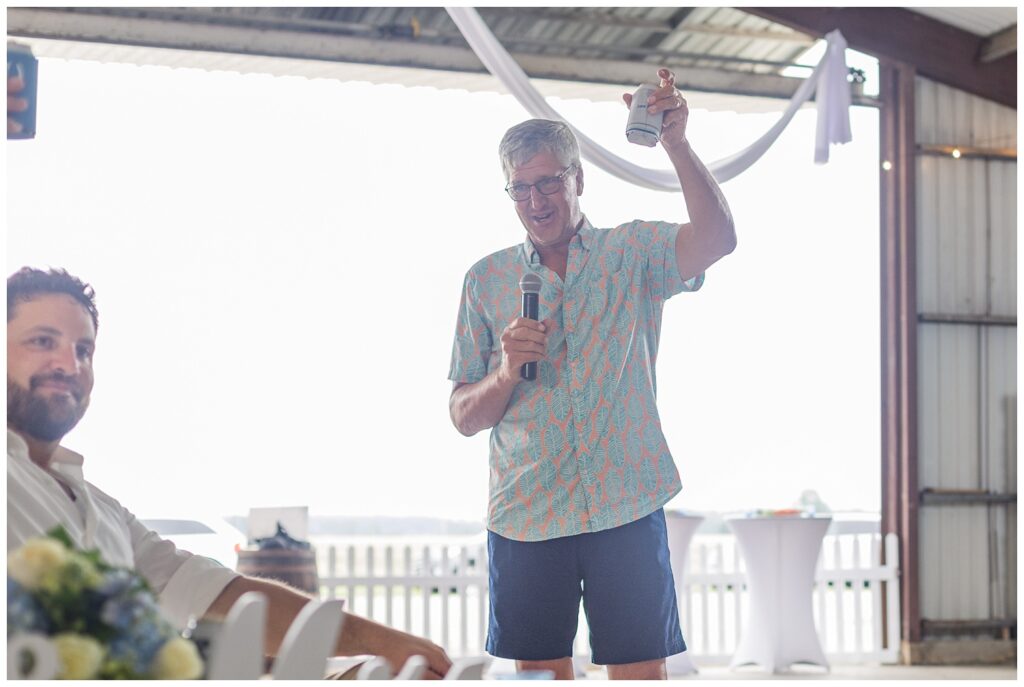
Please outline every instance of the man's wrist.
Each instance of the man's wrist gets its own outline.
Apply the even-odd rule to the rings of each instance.
[[[667,152],[679,155],[690,153],[690,145],[688,139],[684,137],[680,140],[667,144],[663,141],[663,145]]]
[[[513,387],[519,382],[519,370],[509,370],[503,365],[498,368],[496,376],[496,382],[499,388],[506,389]]]

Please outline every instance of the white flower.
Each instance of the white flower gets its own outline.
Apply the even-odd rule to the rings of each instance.
[[[72,633],[64,633],[54,636],[52,640],[57,651],[60,667],[58,675],[59,679],[78,680],[91,679],[95,676],[101,664],[104,651],[100,644],[93,638]]]
[[[47,538],[28,539],[18,550],[12,551],[8,559],[8,574],[16,581],[27,589],[37,589],[47,576],[53,574],[63,566],[67,560],[69,553],[63,544],[53,539]]]
[[[198,679],[203,673],[203,664],[199,654],[194,644],[180,637],[176,637],[167,641],[160,649],[154,661],[152,669],[153,676],[159,679]]]

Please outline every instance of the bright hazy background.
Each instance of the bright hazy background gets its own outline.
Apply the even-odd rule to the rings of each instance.
[[[529,116],[510,95],[44,59],[40,64],[38,138],[7,145],[7,266],[63,266],[96,286],[101,319],[92,407],[64,444],[85,454],[87,477],[143,517],[190,513],[245,514],[251,506],[308,505],[312,515],[424,515],[481,521],[487,505],[487,433],[464,439],[449,423],[447,371],[462,278],[475,260],[524,239],[497,161],[496,146],[505,129]],[[739,249],[709,270],[703,290],[674,297],[666,306],[658,366],[660,412],[685,485],[672,508],[719,511],[792,506],[804,489],[814,489],[833,510],[880,508],[878,130],[876,110],[853,109],[854,143],[834,149],[829,165],[813,165],[814,111],[804,110],[757,166],[723,186],[736,220]],[[581,207],[597,227],[635,219],[684,220],[682,197],[634,188],[584,163],[586,186]],[[764,132],[779,115],[692,111],[689,137],[705,162],[732,154]],[[668,167],[663,151],[630,146],[622,136],[626,112],[622,104],[551,100],[556,108],[598,142],[643,165]]]

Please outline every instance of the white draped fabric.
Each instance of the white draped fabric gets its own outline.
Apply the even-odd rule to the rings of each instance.
[[[583,158],[616,177],[645,188],[662,191],[680,191],[680,184],[674,170],[648,169],[615,155],[585,135],[558,113],[530,83],[529,78],[497,40],[473,7],[447,7],[447,11],[479,59],[534,117],[564,121],[570,126],[578,138]],[[818,118],[815,146],[815,162],[827,162],[830,143],[845,143],[852,140],[849,121],[850,91],[845,60],[846,41],[836,29],[827,35],[828,50],[814,71],[797,90],[778,122],[748,147],[724,159],[707,165],[717,181],[724,182],[744,172],[767,151],[786,127],[798,109],[818,90],[817,106]]]

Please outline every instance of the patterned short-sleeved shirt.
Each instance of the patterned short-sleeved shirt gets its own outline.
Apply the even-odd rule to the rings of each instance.
[[[488,529],[513,540],[534,541],[608,529],[640,519],[667,503],[681,488],[680,477],[667,446],[656,407],[655,368],[664,300],[679,292],[697,290],[703,284],[704,274],[685,282],[679,276],[674,247],[679,224],[635,221],[607,230],[594,229],[586,220],[570,244],[565,281],[543,265],[529,237],[523,244],[494,253],[475,264],[465,277],[448,379],[474,384],[501,364],[500,334],[521,312],[520,278],[529,270],[542,278],[539,318],[549,320],[547,357],[539,362],[537,380],[519,382],[502,419],[491,431]]]

